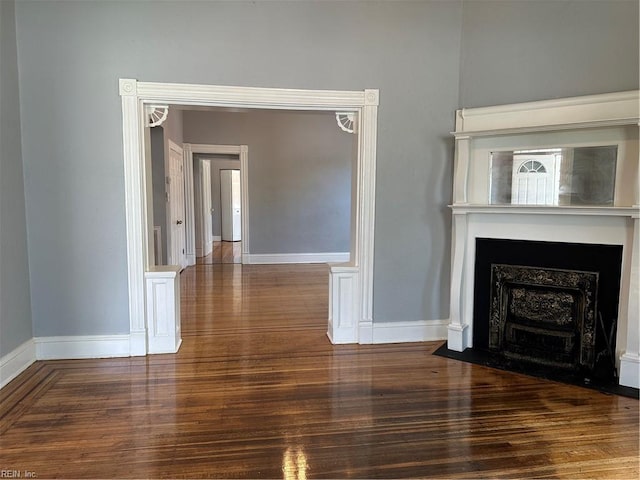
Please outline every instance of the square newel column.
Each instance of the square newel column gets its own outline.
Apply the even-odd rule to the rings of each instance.
[[[148,337],[148,353],[152,354],[167,353],[176,353],[182,341],[181,336],[180,309],[180,266],[153,266],[145,273],[146,293],[146,306]]]

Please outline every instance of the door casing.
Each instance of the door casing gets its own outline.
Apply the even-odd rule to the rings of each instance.
[[[373,343],[373,270],[375,214],[375,180],[379,92],[376,88],[359,91],[311,90],[143,82],[120,78],[119,82],[122,110],[124,173],[125,177],[125,204],[127,239],[130,331],[130,355],[147,355],[148,325],[145,309],[145,274],[153,264],[153,225],[149,200],[152,189],[150,173],[145,162],[145,107],[152,104],[207,106],[266,109],[311,110],[357,113],[358,153],[356,171],[356,188],[352,190],[353,214],[351,224],[351,241],[350,261],[344,264],[330,266],[329,314],[327,335],[333,343]]]

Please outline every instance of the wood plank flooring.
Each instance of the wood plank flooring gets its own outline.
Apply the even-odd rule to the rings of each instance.
[[[0,392],[0,470],[30,471],[40,478],[481,478],[638,478],[638,401],[438,357],[431,354],[442,342],[380,345],[331,345],[326,337],[328,271],[326,266],[198,265],[182,273],[183,345],[178,355],[158,355],[141,358],[37,362]]]
[[[242,252],[241,241],[234,242],[226,241],[219,242],[213,242],[213,248],[212,253],[204,257],[199,257],[195,260],[197,264],[229,264],[233,263],[238,264],[242,263]]]

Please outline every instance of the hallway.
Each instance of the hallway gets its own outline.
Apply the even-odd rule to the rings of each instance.
[[[199,265],[185,269],[181,275],[181,297],[183,348],[190,340],[196,344],[209,343],[213,340],[207,336],[251,334],[283,333],[301,330],[307,334],[320,332],[322,343],[329,342],[326,338],[328,311],[328,288],[329,272],[327,264],[269,265],[242,265],[224,264],[220,265]]]
[[[224,241],[214,241],[212,253],[204,257],[196,257],[196,265],[225,264],[238,264],[242,263],[242,245],[241,241],[234,242]]]

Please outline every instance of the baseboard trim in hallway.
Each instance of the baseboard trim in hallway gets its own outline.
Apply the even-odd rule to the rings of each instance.
[[[317,263],[341,263],[348,262],[350,258],[350,252],[331,252],[329,253],[298,253],[276,254],[248,254],[243,257],[245,263],[252,264],[294,264]]]

